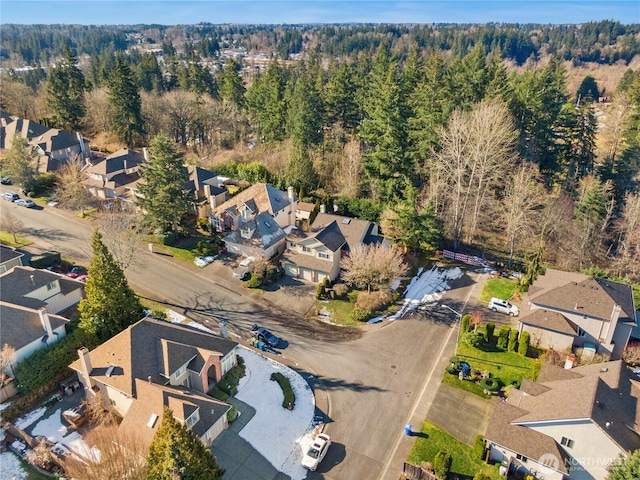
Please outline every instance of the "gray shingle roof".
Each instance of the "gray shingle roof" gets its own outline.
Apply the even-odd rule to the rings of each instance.
[[[569,335],[576,335],[577,329],[575,325],[574,325],[561,314],[556,312],[550,311],[543,309],[532,310],[529,315],[520,319],[520,322],[525,325],[529,325],[542,328]]]
[[[338,215],[323,213],[319,213],[313,223],[314,229],[318,229],[329,225],[335,221],[346,241],[346,250],[348,251],[354,248],[361,243],[365,242],[367,235],[369,235],[374,225],[372,222]]]
[[[7,262],[20,257],[24,256],[24,254],[12,248],[7,247],[3,245],[0,245],[0,264]]]
[[[338,251],[344,244],[345,246],[346,241],[336,221],[333,221],[328,225],[318,232],[314,237],[319,241],[326,247],[330,250],[334,252]]]
[[[167,380],[162,376],[169,367],[169,361],[165,361],[164,352],[161,347],[162,339],[182,345],[190,346],[195,355],[199,349],[223,356],[230,352],[236,347],[237,343],[198,329],[147,317],[139,321],[89,353],[93,369],[91,376],[127,394],[135,396],[135,379],[141,379],[145,381],[150,377],[152,382],[162,384]],[[111,365],[121,366],[121,373],[106,377],[106,370]],[[81,364],[78,359],[69,366],[74,370],[81,371]]]
[[[3,301],[0,304],[0,327],[2,344],[6,343],[18,350],[39,338],[41,339],[47,334],[42,324],[37,309],[32,309],[8,304]],[[70,321],[60,316],[49,313],[48,314],[53,331]]]
[[[71,291],[84,288],[84,284],[63,275],[45,270],[22,266],[17,266],[0,276],[0,284],[2,287],[2,301],[35,309],[46,306],[46,302],[35,298],[25,296],[39,288],[43,287],[52,282],[58,282],[62,293],[68,293]],[[12,288],[6,288],[9,284]]]
[[[249,246],[253,248],[267,249],[276,243],[285,238],[286,234],[271,216],[267,212],[262,212],[254,219],[242,224],[240,228],[230,233],[224,239],[225,241],[236,244]],[[251,238],[246,238],[242,236],[242,231],[248,229],[253,231]]]

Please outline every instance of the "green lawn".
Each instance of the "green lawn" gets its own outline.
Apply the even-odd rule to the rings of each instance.
[[[316,300],[315,307],[319,311],[325,309],[331,312],[331,321],[336,324],[346,326],[351,326],[362,325],[362,322],[352,319],[351,314],[357,297],[358,291],[354,290],[347,294],[346,298],[335,299],[324,301]]]
[[[30,245],[32,242],[27,238],[17,234],[16,236],[16,242],[14,242],[14,235],[10,233],[4,231],[0,231],[0,244],[15,248],[19,248],[25,246]]]
[[[517,281],[504,278],[493,278],[487,280],[479,299],[480,302],[488,303],[493,296],[501,299],[510,299],[513,295],[517,287]]]
[[[450,453],[452,457],[452,462],[451,473],[473,477],[477,473],[481,471],[487,474],[493,479],[500,479],[498,467],[488,465],[479,459],[474,458],[472,452],[472,447],[460,441],[435,425],[425,420],[421,429],[421,434],[415,434],[417,437],[409,458],[408,462],[419,466],[423,462],[432,462],[439,451],[444,451]]]
[[[213,237],[197,236],[193,236],[180,239],[177,246],[172,246],[155,244],[154,247],[159,250],[171,254],[173,257],[192,263],[196,257],[200,255],[199,253],[195,252],[198,242],[210,240]]]
[[[442,379],[442,383],[449,385],[462,390],[467,391],[474,394],[486,399],[492,398],[492,395],[486,395],[483,390],[482,386],[478,383],[467,380],[459,380],[458,376],[450,374],[445,372],[445,373]]]
[[[506,386],[514,381],[521,381],[523,377],[535,380],[538,375],[540,367],[540,363],[533,359],[520,355],[515,352],[505,351],[493,345],[483,347],[484,350],[472,347],[460,341],[457,350],[457,355],[459,359],[468,362],[472,369],[487,370],[491,372],[492,376],[502,381]]]

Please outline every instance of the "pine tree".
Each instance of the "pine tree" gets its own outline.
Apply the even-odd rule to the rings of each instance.
[[[35,164],[36,160],[36,156],[26,139],[17,133],[9,150],[6,154],[2,162],[2,173],[10,177],[12,182],[23,187],[24,191],[30,191],[37,174]]]
[[[65,46],[62,60],[55,66],[50,69],[46,86],[47,98],[46,96],[47,106],[53,111],[54,123],[62,129],[73,130],[78,128],[85,113],[84,102],[85,81],[82,72],[78,67],[78,59],[72,53],[68,46]]]
[[[288,109],[288,127],[290,134],[294,141],[305,147],[310,145],[319,143],[322,138],[322,101],[319,93],[313,84],[304,74],[296,82]]]
[[[150,53],[144,53],[136,69],[136,73],[138,84],[143,91],[159,93],[163,91],[163,78],[162,71],[154,54]]]
[[[175,478],[193,480],[222,480],[225,470],[219,467],[216,459],[211,452],[193,432],[187,426],[176,419],[170,409],[165,408],[161,424],[150,445],[147,461],[147,480],[171,480]]]
[[[109,93],[108,95],[112,118],[112,127],[118,138],[128,146],[134,146],[138,138],[144,134],[142,111],[141,110],[141,100],[134,75],[125,59],[121,55],[117,55],[113,69],[110,73],[107,84]]]
[[[146,213],[146,219],[149,224],[162,232],[167,232],[171,228],[176,236],[178,232],[178,223],[182,216],[189,212],[190,206],[184,187],[188,180],[188,176],[184,161],[184,155],[177,151],[172,141],[162,134],[155,137],[151,142],[149,149],[149,162],[144,164],[141,170],[143,182],[139,188],[143,196],[139,201],[140,205]]]
[[[296,190],[301,189],[308,192],[314,191],[318,186],[318,175],[314,168],[313,162],[309,155],[308,149],[303,145],[299,143],[294,143],[292,155],[286,170],[285,177],[288,185],[292,185]]]
[[[233,59],[228,59],[218,79],[219,87],[219,95],[222,100],[225,100],[233,103],[240,108],[246,107],[246,102],[245,96],[246,90],[243,80],[239,74],[240,65]]]
[[[129,286],[122,270],[102,241],[101,233],[97,229],[93,231],[92,242],[92,248],[93,254],[88,271],[89,277],[86,282],[85,288],[86,296],[79,304],[80,318],[80,327],[90,333],[95,333],[103,341],[115,335],[130,325],[140,320],[144,315],[142,307],[134,293]]]
[[[247,101],[250,115],[259,134],[265,142],[281,141],[285,138],[286,114],[285,92],[286,86],[286,78],[285,73],[277,61],[271,62],[264,75],[257,78],[247,92]]]
[[[356,101],[356,97],[357,85],[353,78],[354,74],[353,70],[345,61],[330,69],[328,82],[324,90],[324,100],[326,108],[326,125],[339,124],[345,131],[352,132],[356,129],[358,122],[358,107]]]

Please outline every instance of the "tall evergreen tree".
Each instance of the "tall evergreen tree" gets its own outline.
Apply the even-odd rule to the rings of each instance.
[[[149,149],[149,162],[143,165],[141,171],[143,182],[139,188],[143,196],[137,200],[146,213],[146,219],[149,224],[160,231],[165,232],[171,228],[176,236],[178,232],[178,225],[182,216],[189,212],[190,206],[184,187],[188,180],[187,170],[184,164],[184,155],[177,151],[173,142],[162,134],[157,136],[151,141]]]
[[[306,146],[319,143],[322,138],[322,102],[319,91],[315,87],[312,81],[304,73],[296,82],[288,109],[288,129],[293,140],[301,145]]]
[[[85,113],[84,102],[85,81],[82,72],[77,65],[79,60],[72,53],[68,46],[64,46],[63,58],[53,67],[49,71],[46,88],[47,95],[46,99],[48,107],[52,110],[55,124],[62,129],[73,130],[78,128]]]
[[[286,116],[287,109],[285,99],[286,79],[285,72],[278,62],[274,61],[270,63],[264,75],[257,78],[247,92],[247,99],[249,111],[255,128],[265,142],[281,141],[285,138]]]
[[[13,183],[22,185],[25,190],[28,191],[36,178],[37,172],[35,164],[37,158],[32,148],[28,143],[26,139],[17,133],[14,138],[11,146],[2,162],[2,174],[11,177]]]
[[[155,55],[151,53],[144,53],[136,68],[136,72],[138,84],[143,91],[159,93],[164,90],[163,83],[163,74]]]
[[[219,90],[219,95],[221,99],[234,103],[238,107],[243,108],[246,104],[245,94],[246,90],[243,80],[239,74],[240,65],[233,59],[228,59],[218,78]]]
[[[80,327],[90,333],[95,333],[103,341],[115,335],[127,327],[143,318],[144,314],[141,304],[129,286],[122,270],[102,241],[101,233],[97,229],[93,231],[92,242],[93,255],[88,270],[89,277],[86,282],[85,288],[86,296],[79,304],[80,318]]]
[[[225,470],[219,467],[216,459],[211,452],[193,432],[183,423],[177,420],[170,409],[166,408],[163,413],[162,422],[150,445],[147,461],[147,480],[171,480],[175,479],[190,480],[222,480]]]
[[[558,166],[560,177],[564,179],[564,187],[569,193],[577,188],[577,182],[593,172],[595,157],[597,121],[592,101],[587,97],[578,103],[570,100],[564,105],[558,117],[556,131],[559,144],[557,148],[558,152]]]
[[[310,158],[308,148],[300,143],[294,141],[293,152],[285,173],[285,178],[288,184],[293,186],[297,191],[301,189],[307,192],[313,192],[318,186],[318,175],[314,167],[312,159]]]
[[[359,135],[365,146],[365,156],[364,171],[370,183],[374,198],[383,202],[391,201],[402,197],[405,190],[409,183],[408,176],[409,172],[406,151],[407,122],[405,116],[404,99],[397,72],[397,62],[392,59],[387,47],[384,43],[377,53],[369,79],[364,107],[365,117],[361,125]]]
[[[354,72],[347,62],[343,62],[329,68],[328,82],[324,90],[324,97],[326,117],[325,123],[328,125],[338,124],[345,130],[349,132],[354,132],[358,124],[358,107],[356,101],[356,97],[357,85],[354,78]]]
[[[118,138],[128,146],[134,146],[140,136],[144,134],[144,125],[141,108],[141,101],[134,75],[130,67],[124,58],[120,55],[117,55],[114,67],[109,76],[108,81],[108,95],[111,111],[112,127]]]

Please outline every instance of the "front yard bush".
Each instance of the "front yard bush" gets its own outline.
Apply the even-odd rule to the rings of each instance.
[[[494,378],[490,377],[484,377],[480,382],[481,387],[489,392],[495,392],[499,390],[500,386],[500,384],[498,380]]]
[[[29,261],[29,265],[33,268],[40,268],[40,269],[49,267],[55,264],[61,262],[61,256],[59,252],[49,251],[41,254],[32,256]]]
[[[503,325],[500,329],[498,333],[497,344],[498,347],[503,349],[507,349],[509,337],[509,334],[511,329],[508,325]]]
[[[517,347],[519,334],[518,330],[514,329],[513,328],[510,332],[509,336],[508,345],[508,350],[512,352],[516,352],[517,351]]]
[[[450,471],[452,463],[452,457],[450,453],[443,451],[439,451],[436,455],[433,462],[433,466],[436,476],[445,480]]]
[[[367,320],[372,317],[373,313],[371,310],[367,310],[357,307],[355,307],[351,313],[351,316],[354,320],[358,321],[363,322]]]
[[[486,324],[485,331],[485,339],[488,344],[490,344],[493,342],[493,338],[495,329],[495,324],[490,322]]]
[[[288,378],[279,372],[275,372],[271,374],[270,380],[277,382],[280,386],[284,394],[284,398],[282,404],[284,408],[292,409],[295,405],[295,394],[291,386],[290,382]]]
[[[518,349],[518,353],[524,356],[526,356],[527,355],[530,342],[530,334],[524,330],[520,336]]]
[[[461,341],[475,348],[479,348],[483,344],[485,340],[483,335],[479,333],[471,332],[463,333]]]
[[[218,388],[228,395],[232,396],[237,393],[237,388],[239,381],[245,374],[245,365],[244,361],[242,357],[238,356],[238,363],[228,372],[225,375],[218,384]]]
[[[381,310],[391,302],[393,297],[391,291],[381,290],[380,291],[366,292],[364,291],[359,293],[356,303],[356,307],[364,310],[375,311]]]
[[[349,293],[349,288],[346,284],[342,283],[337,283],[339,284],[334,285],[333,290],[337,298],[342,298],[347,295],[348,291]]]
[[[461,324],[460,328],[462,333],[465,333],[469,331],[470,327],[471,315],[467,314],[461,318]]]
[[[484,440],[484,436],[482,434],[478,434],[475,438],[473,450],[473,453],[476,458],[480,460],[484,460],[485,444]]]
[[[251,273],[251,275],[249,279],[245,283],[248,288],[253,288],[251,289],[260,288],[262,285],[263,281],[263,277],[260,275],[256,273]]]
[[[228,422],[232,422],[237,418],[238,414],[238,410],[236,406],[235,405],[231,405],[231,409],[227,412],[227,418]]]

